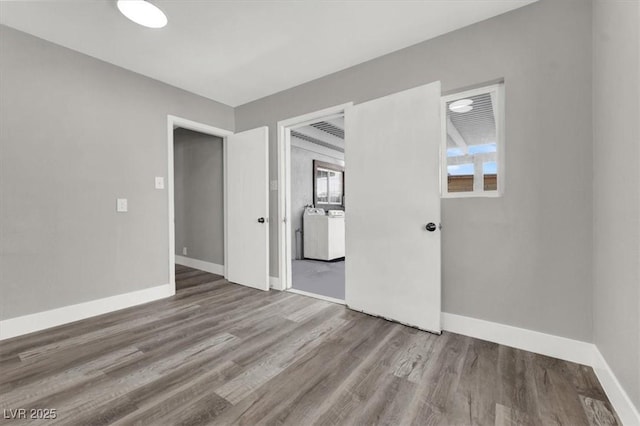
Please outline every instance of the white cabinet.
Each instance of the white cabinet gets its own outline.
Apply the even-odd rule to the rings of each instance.
[[[345,223],[344,216],[334,217],[324,215],[324,211],[319,212],[320,209],[308,209],[303,216],[304,233],[303,234],[304,246],[303,248],[304,258],[322,260],[334,260],[345,256]]]

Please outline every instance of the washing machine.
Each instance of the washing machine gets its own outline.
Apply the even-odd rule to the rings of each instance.
[[[345,222],[344,211],[338,210],[329,210],[328,214],[325,214],[325,210],[321,208],[306,208],[303,215],[303,254],[306,259],[322,260],[329,261],[345,257]]]

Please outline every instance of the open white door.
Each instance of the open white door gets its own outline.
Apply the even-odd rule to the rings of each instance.
[[[440,334],[441,282],[439,163],[440,113],[440,81],[430,84],[360,104],[346,110],[346,138],[345,149],[347,189],[346,196],[346,304],[353,309]]]
[[[228,136],[226,143],[226,175],[227,183],[226,206],[227,204],[226,225],[227,251],[226,255],[227,279],[232,282],[263,290],[269,290],[269,278],[268,267],[269,257],[268,234],[268,127],[262,127]]]

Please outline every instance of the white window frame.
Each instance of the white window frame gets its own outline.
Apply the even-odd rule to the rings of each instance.
[[[505,178],[505,167],[504,118],[505,114],[504,101],[504,83],[499,83],[468,90],[454,93],[441,97],[441,147],[440,151],[441,155],[441,194],[442,198],[496,197],[500,197],[504,194]],[[447,102],[455,100],[474,96],[486,93],[495,93],[494,114],[496,125],[496,162],[497,190],[485,191],[484,188],[480,191],[475,190],[467,192],[448,192],[448,185],[447,135]]]

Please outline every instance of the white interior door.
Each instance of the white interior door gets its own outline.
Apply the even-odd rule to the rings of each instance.
[[[226,266],[227,279],[232,282],[263,290],[269,290],[269,281],[268,264],[269,260],[268,221],[268,128],[262,127],[228,136],[226,143],[226,168],[227,189],[226,200],[227,209],[226,220],[227,239]]]
[[[347,189],[346,194],[346,303],[350,308],[434,332],[440,333],[441,283],[439,157],[441,82],[435,82],[430,84],[360,104],[346,110],[346,138],[345,149]],[[432,232],[426,229],[428,223],[434,224]]]

